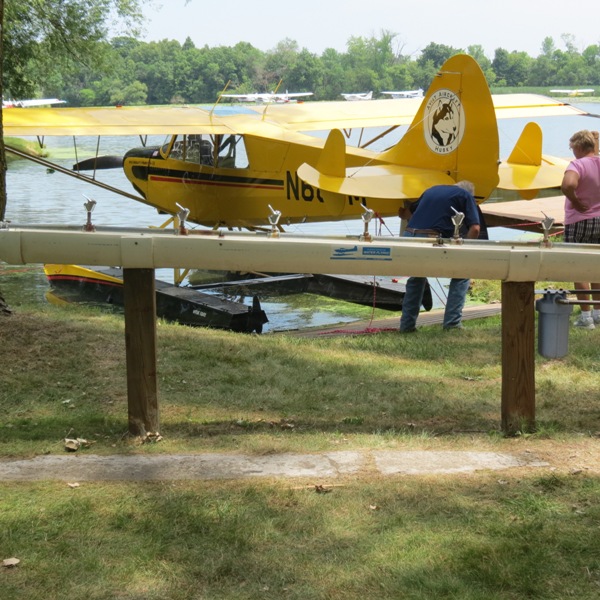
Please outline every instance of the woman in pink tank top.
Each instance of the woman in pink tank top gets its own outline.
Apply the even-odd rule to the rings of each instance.
[[[585,130],[581,130],[572,135],[569,142],[575,158],[566,169],[561,188],[565,196],[565,243],[576,243],[600,244],[600,156],[598,156],[598,133]],[[590,304],[580,304],[581,314],[573,325],[585,329],[594,329],[596,325],[600,325],[600,310],[592,309]],[[577,299],[582,302],[589,302],[592,296],[590,290],[600,290],[600,283],[574,282]],[[600,294],[595,298],[600,302]]]

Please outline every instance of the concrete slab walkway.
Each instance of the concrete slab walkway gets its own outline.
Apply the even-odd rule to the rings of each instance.
[[[178,480],[221,480],[263,477],[276,478],[309,478],[322,477],[335,478],[354,475],[404,475],[465,473],[483,470],[502,470],[527,467],[545,467],[549,465],[528,453],[520,455],[491,452],[453,451],[414,451],[368,450],[364,451],[340,451],[311,454],[285,454],[261,456],[209,453],[178,455],[118,455],[104,456],[79,454],[38,456],[32,459],[0,460],[0,481],[23,481],[54,480],[71,482],[90,481],[155,481]]]

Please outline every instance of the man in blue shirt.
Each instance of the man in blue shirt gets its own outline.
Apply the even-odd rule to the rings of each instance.
[[[464,214],[461,235],[468,239],[478,239],[480,232],[480,221],[478,208],[474,198],[474,185],[468,181],[461,181],[454,185],[438,185],[426,190],[415,204],[401,215],[405,217],[412,214],[403,235],[407,237],[438,237],[451,238],[454,234],[454,225],[452,218],[458,211]],[[420,309],[427,280],[423,277],[410,277],[407,281],[400,323],[400,333],[416,332],[416,322]],[[453,278],[450,282],[442,327],[446,330],[462,328],[462,313],[466,297],[470,284],[470,280]]]

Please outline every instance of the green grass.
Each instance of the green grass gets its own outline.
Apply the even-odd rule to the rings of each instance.
[[[228,452],[258,454],[363,449],[453,449],[553,455],[567,464],[574,455],[583,471],[573,472],[565,466],[446,476],[380,476],[365,472],[332,481],[278,480],[142,482],[84,482],[74,490],[62,482],[1,483],[0,499],[0,560],[15,556],[22,561],[16,568],[0,568],[0,599],[174,600],[282,598],[309,600],[400,599],[521,600],[597,599],[600,582],[600,481],[595,458],[600,415],[598,386],[600,330],[570,332],[569,356],[557,361],[536,356],[537,432],[507,439],[500,432],[500,318],[467,321],[465,331],[442,334],[439,326],[426,327],[410,337],[391,332],[360,336],[302,338],[286,334],[255,336],[158,324],[158,369],[162,443],[140,445],[128,438],[123,316],[73,307],[35,306],[23,296],[10,317],[0,318],[2,385],[0,389],[0,457],[6,459],[64,452],[62,441],[67,434],[95,441],[88,454]],[[494,298],[495,286],[480,285],[474,294],[478,301]],[[315,493],[315,483],[336,484],[329,493]],[[13,291],[2,285],[8,300]],[[29,277],[26,269],[14,276]]]
[[[475,432],[488,441],[500,432],[501,366],[501,332],[500,317],[468,322],[466,330],[442,335],[439,327],[423,327],[414,337],[385,332],[374,335],[306,338],[285,334],[254,336],[159,323],[158,331],[158,376],[161,430],[166,441],[154,451],[317,451],[329,449],[334,438],[346,437],[350,446],[394,443],[399,437],[421,436],[452,439]],[[67,435],[95,439],[95,452],[108,453],[127,450],[127,400],[123,317],[77,307],[59,308],[48,305],[30,312],[24,307],[0,323],[3,386],[0,390],[0,456],[19,456],[62,451],[61,442]],[[558,434],[600,431],[600,410],[597,406],[598,346],[594,341],[600,332],[571,331],[569,355],[560,361],[536,357],[537,429]],[[474,292],[478,299],[494,297],[483,285]]]
[[[49,155],[45,147],[40,147],[39,143],[29,141],[15,137],[6,137],[4,141],[7,144],[23,152],[32,156],[45,157]],[[21,158],[9,152],[6,153],[6,158],[9,163],[14,160],[18,160]]]
[[[325,495],[287,482],[255,484],[230,482],[120,484],[90,483],[73,490],[62,484],[41,483],[4,485],[0,503],[0,546],[4,554],[22,559],[18,568],[0,571],[3,600],[55,598],[126,599],[229,599],[284,598],[308,600],[375,598],[380,599],[538,599],[597,598],[600,581],[600,539],[595,533],[600,516],[598,479],[563,476],[521,477],[508,483],[487,475],[474,478],[447,477],[349,481]]]

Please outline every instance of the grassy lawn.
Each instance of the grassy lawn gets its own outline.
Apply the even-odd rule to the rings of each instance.
[[[475,477],[397,478],[375,481],[351,481],[327,494],[295,489],[289,482],[250,483],[89,484],[75,490],[59,484],[44,483],[2,486],[0,546],[5,555],[22,558],[18,568],[0,570],[0,585],[3,600],[52,598],[131,599],[249,599],[261,598],[320,599],[438,599],[597,598],[600,583],[599,484],[596,478],[546,475],[499,480],[497,476],[481,475]]]
[[[34,310],[25,304],[0,321],[2,384],[0,391],[0,458],[30,457],[46,453],[64,453],[63,438],[79,436],[95,442],[85,453],[105,454],[124,453],[229,452],[259,454],[378,448],[492,450],[500,452],[554,452],[557,457],[581,456],[582,470],[557,467],[445,476],[376,476],[361,474],[334,482],[330,493],[320,493],[300,480],[136,482],[88,482],[75,489],[62,482],[2,483],[0,498],[0,561],[14,556],[22,560],[16,568],[0,567],[0,599],[234,599],[279,598],[302,599],[588,599],[600,595],[600,470],[593,460],[600,428],[599,376],[600,330],[571,332],[568,356],[558,361],[536,357],[537,433],[506,439],[500,432],[501,365],[499,317],[467,322],[465,331],[443,333],[438,325],[405,337],[393,332],[361,336],[302,338],[284,334],[254,336],[160,324],[158,329],[159,387],[162,443],[140,445],[128,439],[123,317],[96,311],[48,306]]]

